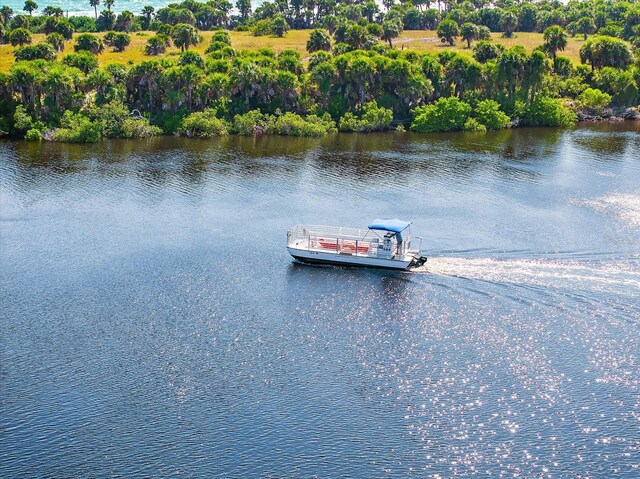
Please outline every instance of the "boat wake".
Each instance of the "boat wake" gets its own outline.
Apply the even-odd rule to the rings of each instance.
[[[448,257],[431,257],[425,265],[411,271],[418,273],[428,273],[496,283],[548,287],[553,288],[618,293],[631,293],[637,295],[640,291],[640,263],[636,260],[601,262],[596,263],[554,260],[504,259]]]
[[[612,212],[619,220],[630,227],[635,228],[640,227],[640,194],[630,194],[616,193],[581,201],[577,204],[582,204],[602,213]]]

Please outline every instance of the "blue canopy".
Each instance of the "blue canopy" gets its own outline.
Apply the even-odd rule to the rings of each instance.
[[[399,233],[403,231],[410,226],[412,222],[396,219],[376,219],[370,223],[368,227],[369,229],[378,230],[388,231],[392,232]]]

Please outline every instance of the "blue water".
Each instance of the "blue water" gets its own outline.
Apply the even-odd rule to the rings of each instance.
[[[335,135],[324,139],[236,138],[206,141],[162,138],[145,141],[111,141],[89,146],[0,142],[0,477],[455,477],[636,478],[640,476],[640,154],[639,125],[626,123],[564,131],[524,129],[487,134],[423,135]],[[286,229],[298,222],[359,226],[380,215],[412,219],[430,259],[425,267],[409,273],[299,265],[285,251]]]
[[[47,0],[38,3],[39,8],[33,13],[37,15],[47,6],[59,7],[70,14],[77,15],[85,15],[94,16],[95,12],[93,7],[91,7],[88,0],[73,0],[69,1],[59,0]],[[144,6],[150,5],[157,9],[164,7],[172,3],[180,3],[179,1],[161,0],[116,0],[111,11],[118,12],[126,10],[130,11],[137,15],[139,14]],[[15,14],[22,13],[27,13],[22,10],[24,6],[24,1],[20,0],[3,0],[0,5],[6,5],[12,8]],[[102,2],[98,7],[98,14],[102,10],[106,8]],[[254,6],[262,3],[262,0],[256,2],[252,2]]]

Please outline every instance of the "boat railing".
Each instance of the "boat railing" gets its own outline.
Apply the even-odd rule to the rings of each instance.
[[[364,238],[368,231],[355,228],[326,226],[322,225],[296,225],[289,230],[288,235],[288,243],[302,239],[307,239],[311,236],[338,238],[343,238],[356,240],[360,240]]]
[[[378,238],[365,238],[369,230],[363,230],[354,228],[342,227],[335,227],[319,225],[296,225],[288,231],[288,245],[293,245],[310,250],[323,251],[348,255],[355,255],[378,256]]]
[[[412,238],[419,240],[419,245],[417,249],[418,252],[421,252],[422,250],[422,240],[423,238],[419,236],[413,236]]]

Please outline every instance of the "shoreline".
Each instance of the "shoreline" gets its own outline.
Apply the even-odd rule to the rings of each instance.
[[[640,121],[640,111],[638,107],[627,107],[625,108],[605,108],[601,114],[597,114],[578,110],[575,112],[578,118],[578,122],[594,123],[605,122]]]
[[[0,135],[0,141],[15,142],[34,144],[51,144],[84,145],[98,144],[108,141],[134,141],[158,139],[177,139],[206,141],[211,140],[219,140],[227,138],[257,139],[283,138],[301,140],[320,140],[336,136],[355,137],[373,137],[385,135],[408,135],[432,138],[455,136],[462,136],[459,134],[472,134],[477,137],[478,133],[486,135],[509,131],[521,131],[525,130],[534,131],[538,130],[567,131],[580,127],[633,124],[640,121],[640,112],[636,112],[635,116],[626,118],[619,116],[578,115],[579,119],[575,124],[569,127],[529,126],[520,126],[514,125],[498,130],[490,130],[485,132],[463,131],[465,130],[440,132],[417,132],[409,130],[389,130],[365,132],[339,131],[333,132],[320,136],[307,136],[272,134],[265,133],[263,134],[247,135],[235,133],[230,133],[223,135],[204,137],[181,135],[177,133],[168,133],[138,138],[104,137],[93,143],[88,143],[64,141],[57,141],[44,138],[38,141],[30,141],[20,137],[7,134]]]

